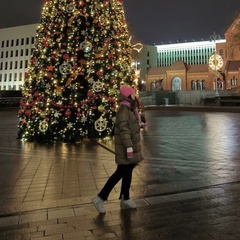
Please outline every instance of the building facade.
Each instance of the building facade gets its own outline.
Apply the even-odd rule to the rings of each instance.
[[[30,60],[32,50],[34,46],[35,38],[36,34],[37,24],[30,24],[32,25],[27,25],[16,27],[0,29],[0,90],[20,90],[23,85],[25,78],[25,73],[27,72],[28,64],[29,58]]]
[[[215,46],[216,46],[214,41],[201,41],[199,42],[189,42],[173,44],[161,45],[157,45],[157,66],[161,67],[164,66],[170,66],[173,64],[178,61],[182,61],[189,65],[206,64],[207,64],[210,56],[214,51],[215,53]],[[220,40],[216,40],[216,43],[224,43],[227,41],[224,39]]]
[[[234,21],[226,32],[225,35],[225,40],[220,40],[205,42],[182,43],[170,45],[172,44],[157,46],[158,52],[158,67],[151,67],[148,72],[146,78],[146,90],[168,90],[172,91],[187,90],[215,90],[215,91],[227,89],[235,89],[239,88],[240,70],[240,14]],[[212,69],[209,64],[209,59],[212,54],[216,54],[216,56],[220,56],[223,63],[219,69]],[[213,62],[217,64],[215,59]]]
[[[211,90],[222,89],[234,89],[239,87],[240,71],[240,36],[239,32],[240,26],[240,14],[231,25],[225,34],[225,39],[213,41],[188,42],[182,43],[152,46],[148,45],[142,45],[141,51],[133,51],[133,63],[139,71],[139,85],[141,90],[169,90],[173,91],[186,90]],[[31,24],[22,26],[0,29],[0,90],[20,90],[23,85],[25,78],[25,74],[28,69],[28,62],[31,58],[31,54],[35,41],[36,31],[39,24]],[[209,58],[214,52],[221,56],[223,60],[223,66],[216,72],[209,67]]]
[[[25,74],[28,69],[28,62],[31,57],[31,53],[34,46],[37,27],[38,27],[38,24],[30,24],[32,25],[27,25],[15,27],[10,28],[0,29],[0,90],[20,90],[23,85],[25,78]],[[146,74],[151,66],[157,66],[157,47],[149,45],[135,44],[136,46],[135,50],[133,50],[133,63],[139,71],[139,79],[140,83],[146,79]]]

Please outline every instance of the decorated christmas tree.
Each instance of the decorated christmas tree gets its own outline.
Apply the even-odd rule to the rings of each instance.
[[[87,138],[94,139],[112,137],[119,89],[122,84],[134,85],[134,72],[132,68],[132,48],[125,18],[122,0],[44,0],[43,8],[39,25],[37,29],[35,46],[31,58],[25,79],[19,113],[18,138],[28,141],[47,142],[61,141],[66,142],[75,142]]]

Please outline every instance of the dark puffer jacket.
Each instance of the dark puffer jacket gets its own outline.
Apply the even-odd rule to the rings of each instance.
[[[140,128],[139,123],[134,113],[133,109],[130,109],[128,106],[121,104],[117,112],[115,124],[115,132],[114,130],[115,138],[115,159],[116,163],[120,165],[125,164],[135,164],[140,162],[144,159],[143,158],[141,151],[140,140]],[[127,158],[127,148],[132,146],[133,150],[133,158]],[[120,94],[118,99],[120,103],[124,100],[130,102],[129,98],[125,97],[124,95]]]

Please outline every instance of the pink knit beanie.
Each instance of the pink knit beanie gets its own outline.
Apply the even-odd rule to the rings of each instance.
[[[124,85],[122,86],[121,86],[120,90],[122,95],[123,95],[127,97],[131,95],[131,94],[135,92],[135,91],[132,87]]]

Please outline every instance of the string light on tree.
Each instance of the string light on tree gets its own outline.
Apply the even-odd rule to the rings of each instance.
[[[89,138],[94,139],[111,137],[117,105],[118,90],[121,84],[127,84],[133,86],[135,73],[131,65],[133,47],[130,42],[123,6],[121,0],[91,0],[83,1],[61,0],[44,0],[40,22],[36,34],[36,39],[34,48],[26,75],[26,79],[23,89],[23,96],[20,106],[19,113],[18,138],[28,141],[49,142],[57,141],[68,142],[74,142]]]

